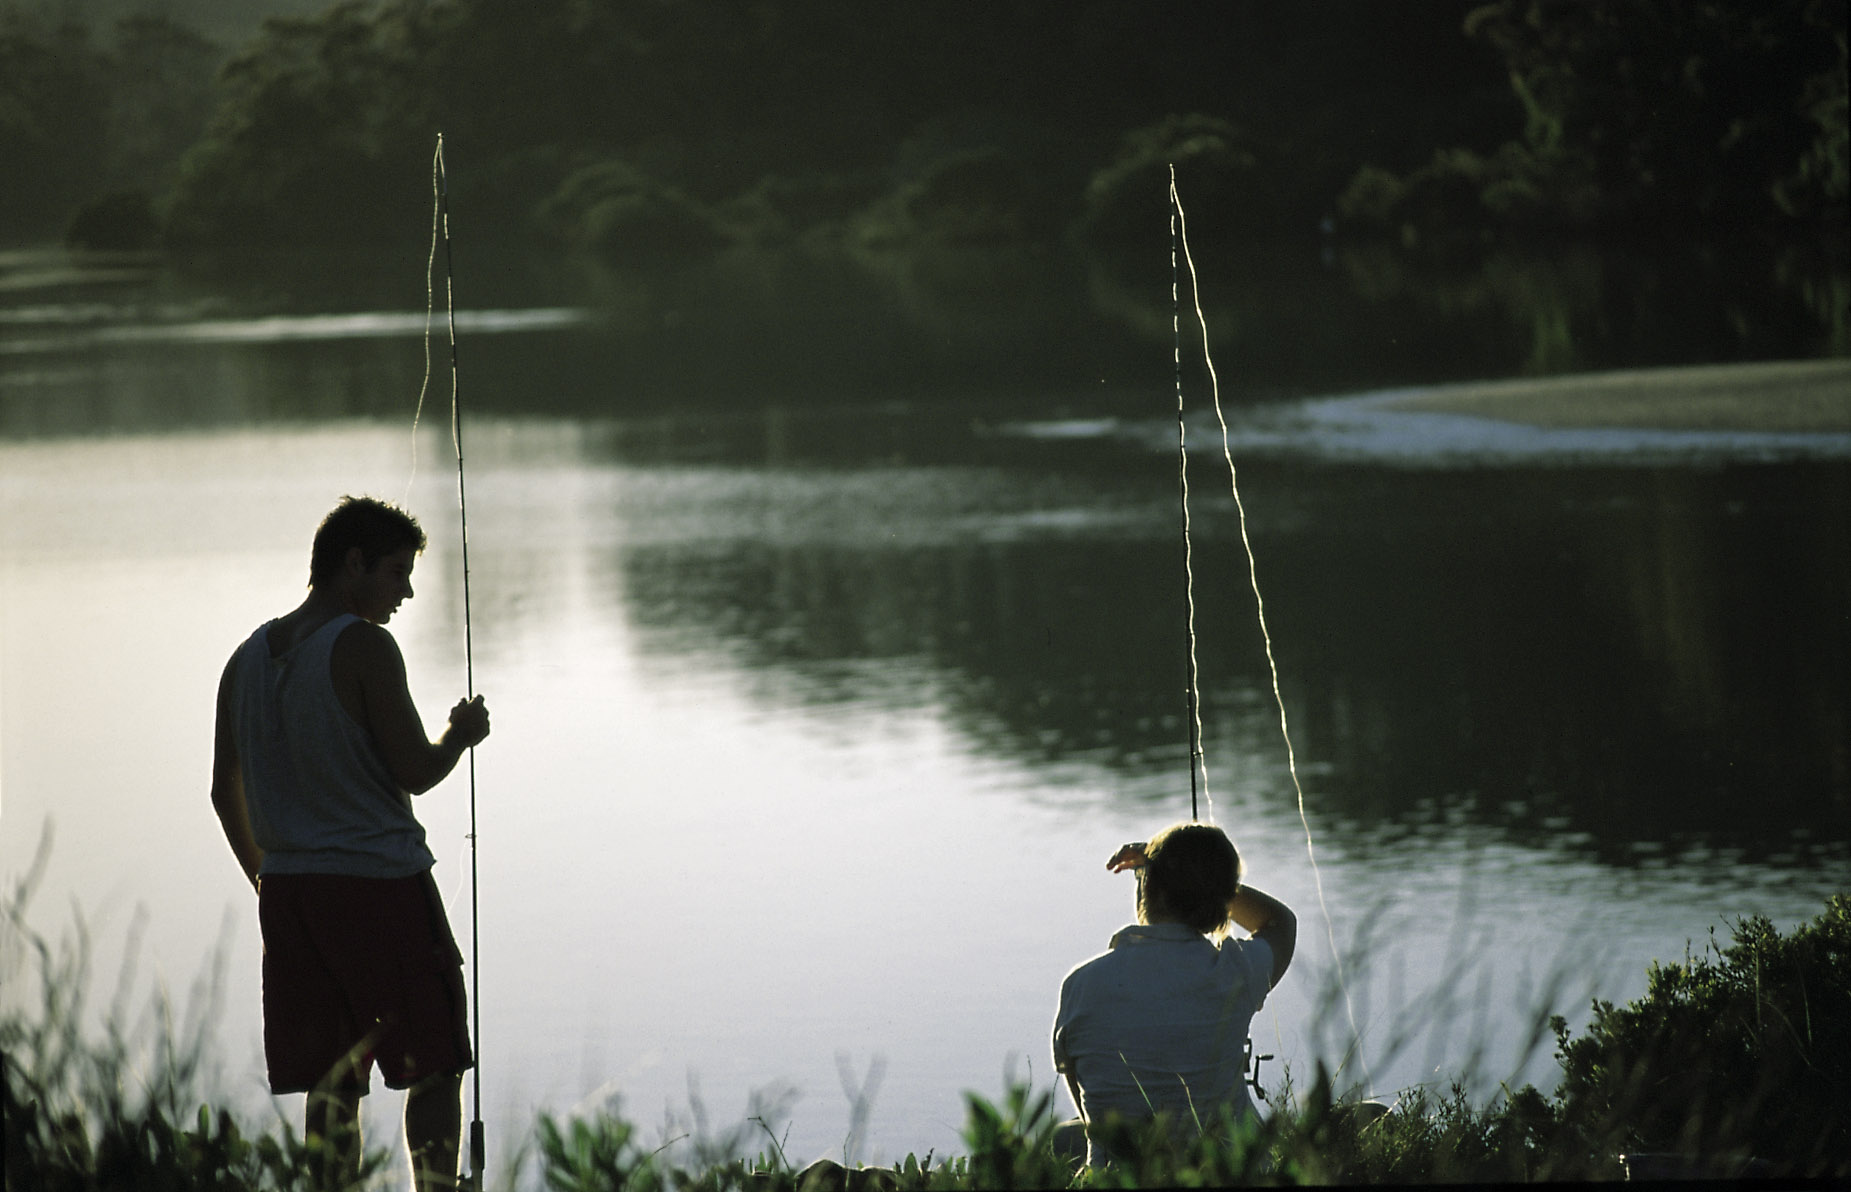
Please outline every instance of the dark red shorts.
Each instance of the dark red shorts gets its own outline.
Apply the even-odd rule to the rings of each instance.
[[[473,1065],[467,1026],[462,961],[430,872],[397,880],[314,874],[271,875],[261,878],[259,910],[263,944],[264,1041],[270,1087],[274,1094],[304,1092],[323,1085],[364,1094],[376,1062],[388,1087],[402,1090],[431,1075],[464,1071]]]

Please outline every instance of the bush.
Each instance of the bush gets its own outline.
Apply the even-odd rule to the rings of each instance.
[[[669,258],[704,256],[723,247],[732,237],[710,210],[678,189],[665,184],[624,161],[610,157],[571,172],[537,212],[539,222],[566,245],[595,253],[614,263],[634,264],[656,262]]]
[[[1020,162],[1000,149],[965,151],[934,163],[924,175],[900,194],[899,204],[906,220],[918,230],[950,243],[1015,242],[1042,233],[1040,212],[1046,209],[1047,196],[1039,194]]]
[[[1276,161],[1263,161],[1264,152],[1251,136],[1226,119],[1197,113],[1178,116],[1124,134],[1112,161],[1094,173],[1086,186],[1075,230],[1083,243],[1097,247],[1160,243],[1168,224],[1168,189],[1172,166],[1183,190],[1195,207],[1219,213],[1213,224],[1229,232],[1258,235],[1295,227],[1300,233],[1315,227],[1317,212],[1298,209],[1277,183]]]
[[[1486,157],[1463,148],[1436,150],[1429,162],[1402,178],[1372,166],[1360,168],[1336,203],[1337,216],[1350,225],[1397,232],[1404,245],[1489,239],[1495,229],[1544,231],[1592,228],[1601,214],[1599,195],[1591,182],[1586,163],[1561,150],[1539,151],[1513,141]]]
[[[1572,1041],[1559,1017],[1554,1023],[1565,1077],[1559,1095],[1562,1126],[1586,1148],[1677,1152],[1721,1163],[1751,1154],[1784,1175],[1851,1177],[1851,895],[1830,898],[1822,916],[1783,938],[1763,916],[1740,920],[1726,948],[1711,940],[1704,955],[1651,969],[1645,996],[1623,1008],[1597,1001],[1587,1036]]]

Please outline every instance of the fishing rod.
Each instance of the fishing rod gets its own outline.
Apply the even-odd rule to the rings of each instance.
[[[474,700],[472,624],[471,619],[466,490],[455,319],[454,277],[442,132],[437,135],[433,166],[438,195],[439,224],[444,251],[447,324],[452,384],[451,405],[452,442],[456,458],[463,588],[466,682],[467,698]],[[486,1156],[485,1129],[481,1114],[479,887],[477,857],[477,791],[474,746],[468,748],[469,807],[470,813],[471,979],[473,1113],[469,1135],[470,1174],[468,1186],[476,1192],[482,1187]]]
[[[1201,350],[1209,381],[1209,392],[1220,431],[1222,454],[1228,469],[1230,490],[1238,517],[1239,533],[1248,566],[1248,576],[1278,716],[1278,723],[1314,882],[1330,948],[1337,985],[1342,994],[1354,1041],[1351,1045],[1371,1084],[1374,1080],[1360,1051],[1361,1039],[1318,863],[1281,685],[1280,674],[1258,577],[1258,567],[1231,447],[1230,431],[1219,395],[1219,387],[1196,270],[1187,237],[1186,216],[1171,163],[1169,193],[1172,240],[1173,303],[1179,304],[1176,278],[1177,246],[1189,273],[1194,311],[1201,338]],[[1194,647],[1193,599],[1190,595],[1191,696],[1192,708],[1198,701]],[[1186,455],[1183,486],[1185,510],[1185,559],[1188,539]],[[1180,335],[1178,331],[1179,437],[1181,432],[1180,361]],[[1199,739],[1200,718],[1192,721],[1193,741]]]
[[[1207,795],[1207,774],[1202,744],[1199,705],[1199,670],[1196,646],[1193,562],[1182,370],[1178,252],[1180,233],[1178,224],[1179,208],[1175,185],[1175,166],[1170,165],[1170,225],[1171,241],[1173,354],[1178,434],[1178,473],[1183,555],[1186,640],[1185,693],[1186,715],[1189,737],[1189,765],[1192,820],[1199,820],[1198,787],[1203,795]]]

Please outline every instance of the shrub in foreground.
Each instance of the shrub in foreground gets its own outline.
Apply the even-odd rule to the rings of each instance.
[[[1835,895],[1819,918],[1782,937],[1764,917],[1738,922],[1731,943],[1650,971],[1646,995],[1623,1007],[1597,1001],[1587,1034],[1571,1039],[1563,1019],[1554,1020],[1564,1080],[1551,1096],[1527,1086],[1479,1106],[1456,1083],[1446,1095],[1410,1089],[1391,1108],[1338,1100],[1320,1064],[1311,1088],[1299,1096],[1286,1078],[1265,1120],[1196,1120],[1173,1132],[1161,1123],[1107,1122],[1103,1127],[1117,1163],[1083,1170],[1055,1150],[1054,1093],[1015,1085],[996,1103],[968,1094],[963,1154],[940,1161],[911,1155],[889,1168],[849,1169],[823,1161],[798,1170],[777,1146],[753,1159],[734,1158],[744,1134],[695,1146],[692,1164],[670,1162],[667,1145],[648,1150],[632,1125],[615,1115],[561,1123],[542,1115],[523,1155],[538,1154],[541,1180],[553,1192],[912,1190],[978,1188],[1112,1188],[1257,1184],[1493,1183],[1619,1179],[1621,1153],[1669,1152],[1700,1172],[1731,1173],[1750,1155],[1769,1173],[1842,1179],[1851,1175],[1851,896]],[[8,1189],[292,1190],[305,1187],[315,1154],[281,1122],[276,1135],[248,1132],[227,1112],[202,1105],[197,1093],[211,1010],[194,1008],[176,1026],[163,1000],[137,1033],[123,1029],[119,1010],[106,1016],[101,1037],[83,1029],[88,939],[55,950],[23,925],[24,887],[0,911],[0,971],[9,977],[0,1009],[0,1106]],[[37,958],[37,1001],[20,995],[25,953]],[[377,1151],[366,1157],[362,1184],[378,1185],[388,1160]]]
[[[5,1187],[11,1192],[286,1192],[309,1188],[314,1152],[284,1124],[278,1136],[245,1130],[230,1112],[202,1103],[202,1069],[213,1021],[217,974],[196,986],[190,1003],[178,1017],[162,995],[139,1024],[125,1024],[120,998],[96,1027],[88,1026],[89,941],[82,925],[56,948],[25,924],[25,908],[45,856],[43,848],[36,864],[0,907],[0,1123],[4,1124]],[[376,1151],[362,1162],[363,1182],[373,1181],[386,1160]],[[36,963],[36,989],[29,989],[23,972],[28,954]]]
[[[1823,915],[1783,937],[1764,916],[1738,921],[1727,947],[1712,939],[1703,955],[1650,969],[1646,995],[1623,1007],[1597,1001],[1587,1035],[1571,1040],[1562,1019],[1554,1022],[1564,1077],[1557,1104],[1562,1130],[1583,1148],[1683,1153],[1722,1162],[1751,1155],[1782,1175],[1851,1177],[1851,895],[1830,897]]]

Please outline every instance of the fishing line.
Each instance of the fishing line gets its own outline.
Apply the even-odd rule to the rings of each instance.
[[[423,407],[431,379],[431,334],[434,306],[434,268],[440,233],[440,219],[444,224],[443,229],[447,234],[447,218],[443,193],[441,133],[432,163],[432,226],[426,273],[426,307],[423,340],[423,357],[424,369],[411,428],[410,467],[405,493],[400,503],[401,507],[408,507],[410,496],[418,465],[418,432]],[[453,357],[452,397],[453,412],[455,407],[454,344],[454,324],[452,310],[451,329]],[[446,240],[446,262],[448,266],[448,248]]]
[[[1322,881],[1289,728],[1287,712],[1258,578],[1256,557],[1250,539],[1245,506],[1238,487],[1237,470],[1231,453],[1230,433],[1219,398],[1218,377],[1212,358],[1206,319],[1201,303],[1197,274],[1187,241],[1186,217],[1171,164],[1169,192],[1173,233],[1173,301],[1176,284],[1175,257],[1178,243],[1190,277],[1192,302],[1201,334],[1201,345],[1210,381],[1210,390],[1237,512],[1241,540],[1247,558],[1250,583],[1256,602],[1258,624],[1261,632],[1290,775],[1305,836],[1307,852],[1339,986],[1351,1027],[1352,1051],[1364,1068],[1365,1077],[1372,1085],[1373,1079],[1357,1045],[1360,1037]],[[1181,419],[1180,350],[1178,346],[1178,380],[1179,424]],[[1194,629],[1192,604],[1190,630],[1193,662]]]
[[[466,679],[467,697],[474,700],[472,623],[471,618],[466,489],[455,318],[454,275],[442,133],[438,134],[433,161],[434,198],[433,243],[427,270],[427,300],[431,294],[437,235],[441,233],[446,273],[445,288],[451,379],[451,439],[456,458],[464,613]],[[470,813],[471,974],[472,1050],[475,1061],[472,1068],[474,1114],[470,1126],[469,1149],[471,1165],[470,1186],[480,1192],[486,1160],[485,1133],[481,1109],[479,894],[477,855],[477,790],[474,747],[468,748],[469,809]],[[429,377],[429,338],[430,308],[427,304],[426,359],[426,384]],[[414,468],[416,421],[414,417]]]

